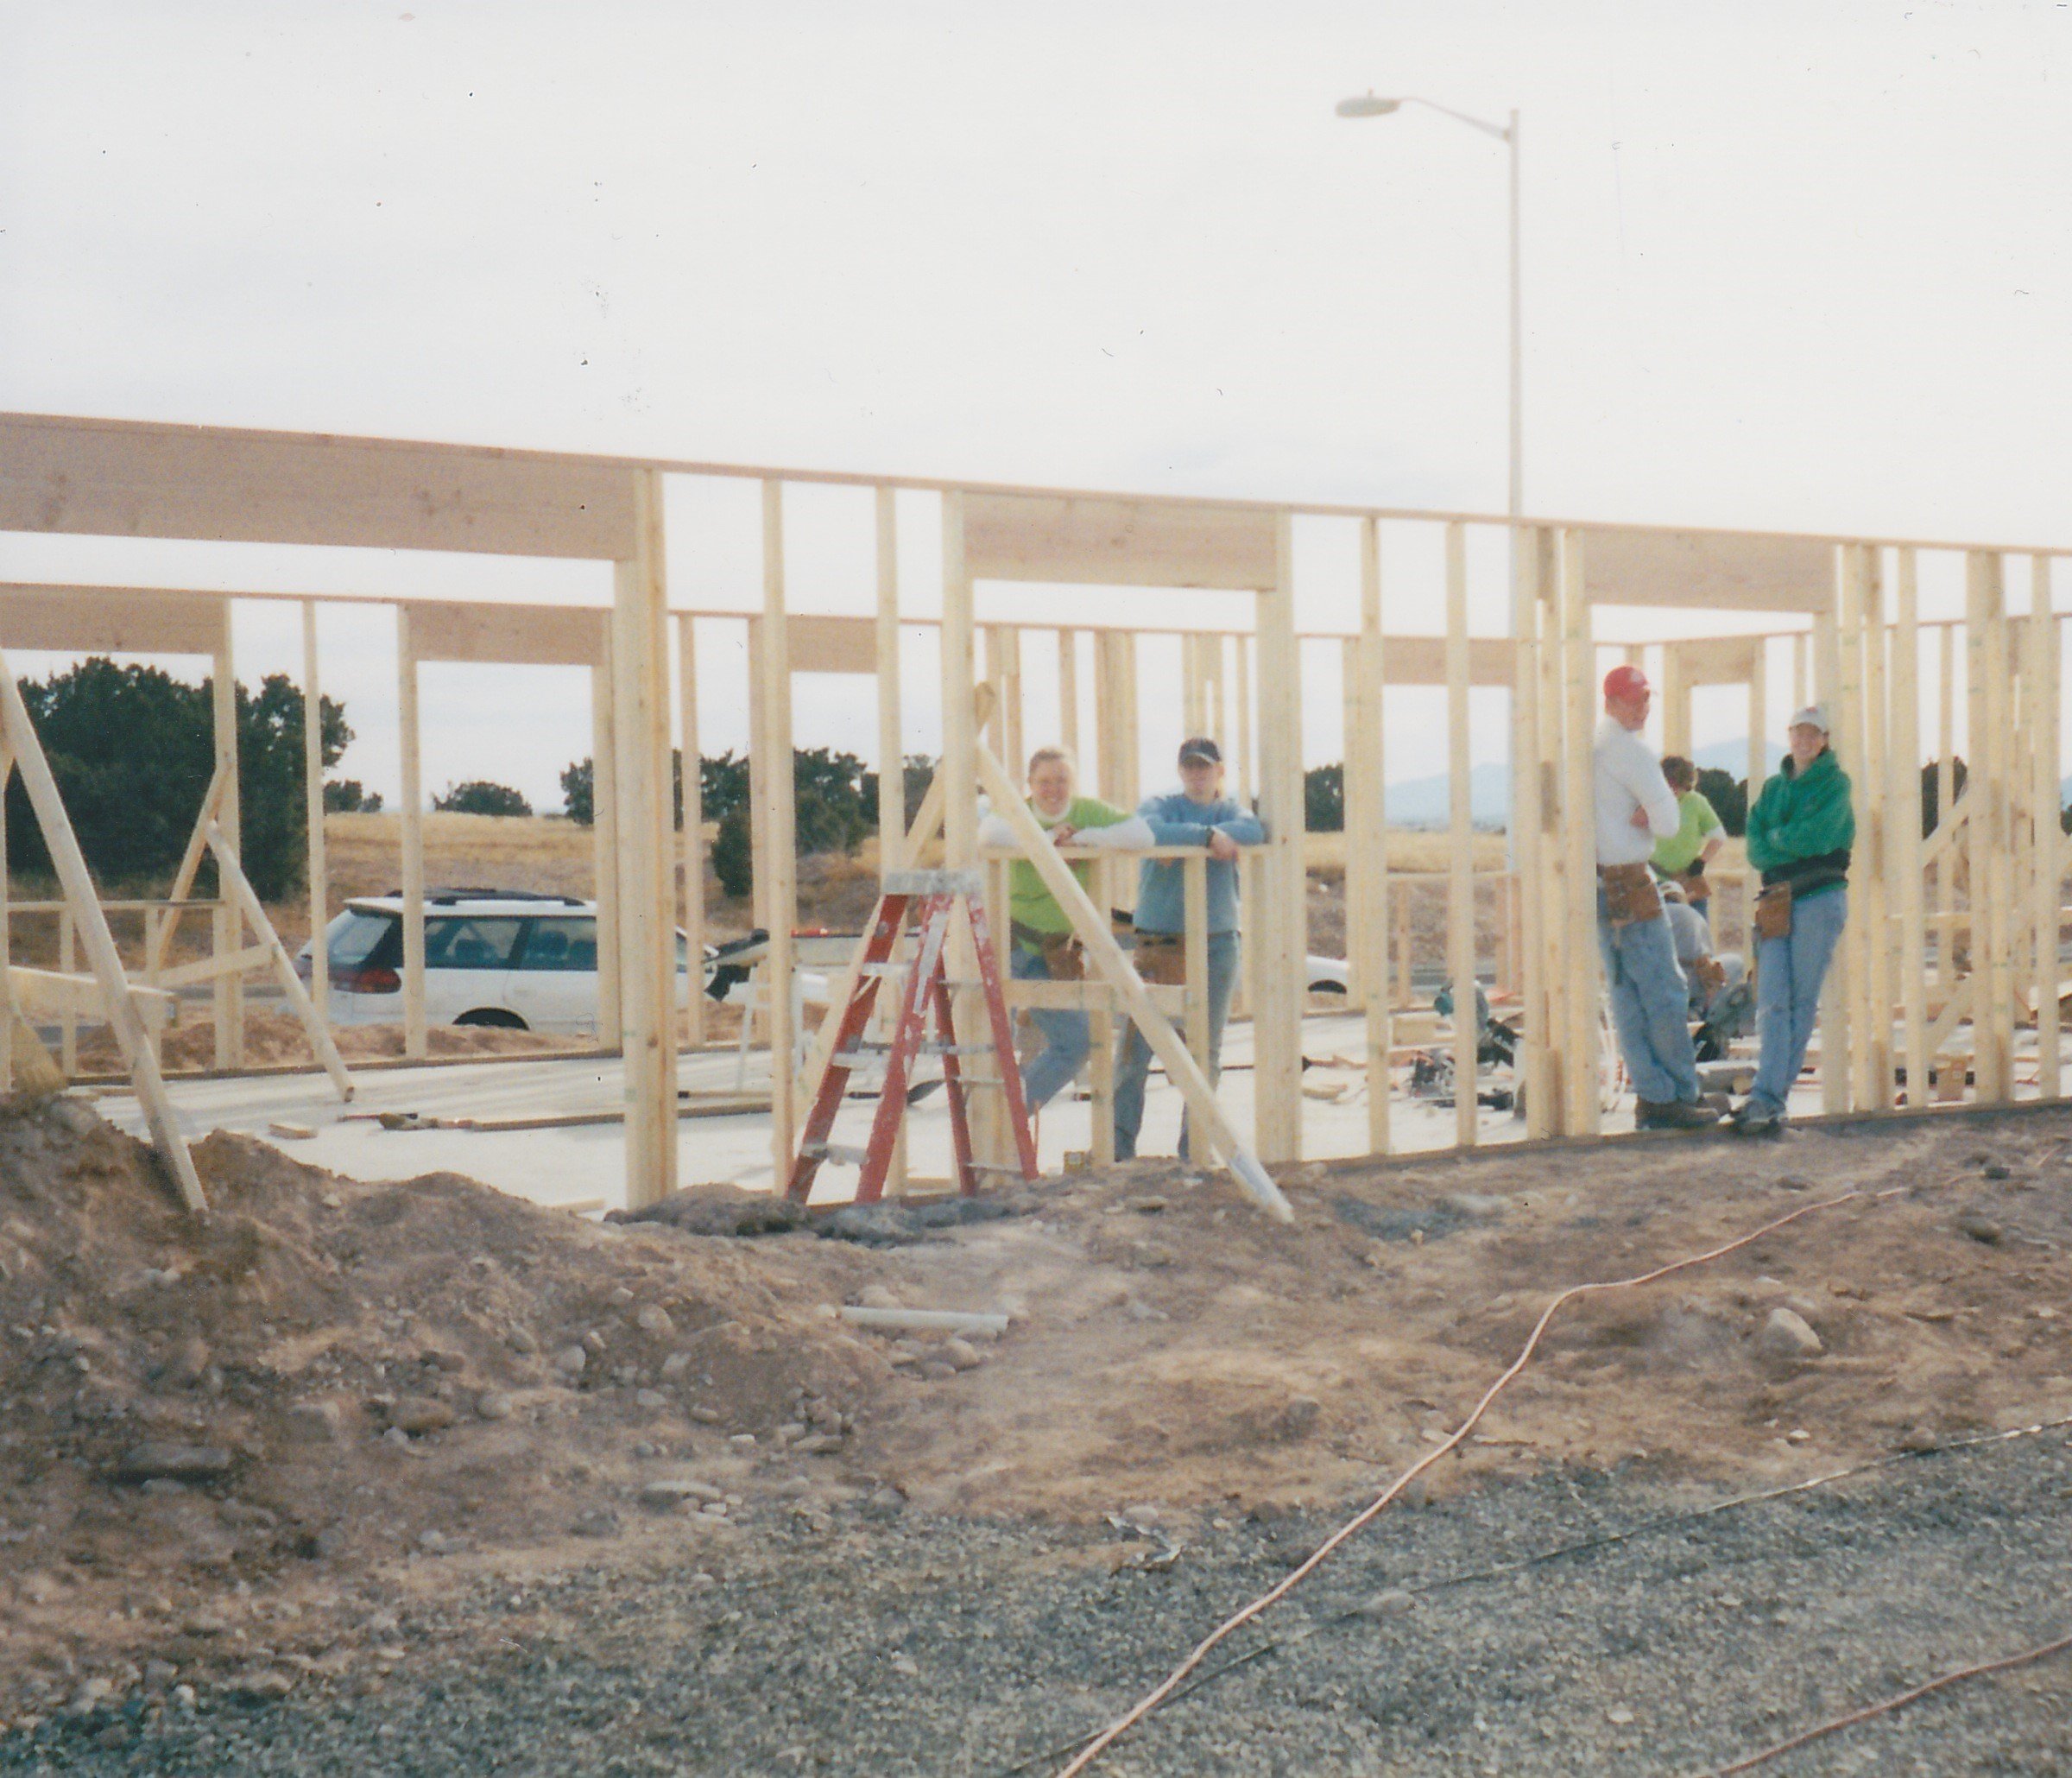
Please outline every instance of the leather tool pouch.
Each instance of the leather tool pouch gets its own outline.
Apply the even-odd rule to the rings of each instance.
[[[1011,939],[1017,948],[1041,955],[1049,978],[1054,981],[1075,981],[1085,978],[1083,950],[1076,933],[1050,933],[1015,921],[1011,927]]]
[[[1184,939],[1178,935],[1139,933],[1135,947],[1135,965],[1140,978],[1149,984],[1171,986],[1185,984],[1185,952]]]
[[[1759,939],[1780,939],[1789,936],[1792,925],[1792,889],[1788,882],[1765,888],[1758,895],[1754,908],[1754,927]]]
[[[1692,966],[1693,971],[1698,982],[1709,995],[1716,993],[1725,985],[1726,973],[1724,966],[1715,957],[1705,956],[1696,959]]]
[[[1600,868],[1600,879],[1606,897],[1608,917],[1614,927],[1652,920],[1661,912],[1662,901],[1648,864],[1638,864]]]

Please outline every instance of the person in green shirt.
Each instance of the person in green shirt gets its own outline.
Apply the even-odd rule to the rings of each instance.
[[[1766,895],[1787,899],[1787,931],[1757,939],[1758,1068],[1753,1090],[1734,1117],[1734,1127],[1743,1135],[1774,1134],[1785,1117],[1789,1092],[1799,1072],[1817,1016],[1822,983],[1848,916],[1847,878],[1854,832],[1851,787],[1830,746],[1823,706],[1811,706],[1794,714],[1788,730],[1791,753],[1766,785],[1747,820],[1748,862],[1761,873]]]
[[[1028,762],[1027,805],[1053,845],[1140,849],[1153,845],[1151,829],[1143,819],[1096,799],[1075,794],[1076,769],[1071,754],[1060,746],[1037,749]],[[1072,980],[1083,974],[1071,921],[1030,863],[1020,858],[1009,869],[1010,974],[1020,980]],[[1038,1008],[1031,1014],[1045,1045],[1020,1068],[1024,1097],[1032,1114],[1071,1082],[1090,1053],[1090,1026],[1084,1012]],[[982,846],[1012,848],[1019,844],[1014,829],[1001,816],[989,813],[977,834]],[[1080,860],[1071,869],[1084,885],[1091,866]]]
[[[1662,760],[1662,771],[1677,799],[1679,818],[1678,831],[1658,842],[1651,863],[1660,876],[1682,883],[1686,904],[1702,917],[1709,915],[1709,884],[1704,868],[1723,846],[1726,835],[1721,821],[1708,799],[1696,789],[1696,772],[1692,760],[1671,755]]]

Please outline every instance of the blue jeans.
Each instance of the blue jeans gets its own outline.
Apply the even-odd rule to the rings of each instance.
[[[1147,1075],[1152,1057],[1149,1043],[1132,1022],[1118,1042],[1114,1095],[1115,1153],[1118,1160],[1134,1159],[1140,1130]],[[1213,1087],[1219,1077],[1221,1044],[1238,971],[1241,937],[1236,931],[1212,933],[1207,937],[1209,1051],[1208,1077]],[[1178,1151],[1181,1160],[1188,1159],[1187,1131],[1184,1122]],[[1175,1023],[1184,1032],[1184,1021]]]
[[[1090,1053],[1090,1026],[1085,1013],[1062,1009],[1031,1009],[1031,1017],[1045,1041],[1045,1047],[1022,1066],[1020,1076],[1027,1108],[1033,1114],[1072,1080]],[[1011,976],[1017,980],[1052,980],[1043,953],[1016,946],[1011,953]]]
[[[1757,992],[1759,1054],[1756,1079],[1748,1103],[1763,1113],[1781,1117],[1785,1112],[1789,1092],[1798,1074],[1816,1021],[1822,984],[1834,950],[1847,922],[1847,889],[1837,887],[1792,902],[1791,933],[1783,938],[1759,941]]]
[[[1674,940],[1666,913],[1614,928],[1608,918],[1606,899],[1601,889],[1598,897],[1598,929],[1601,953],[1620,1047],[1638,1097],[1650,1103],[1696,1102],[1701,1091],[1687,1020],[1690,991],[1675,955]]]

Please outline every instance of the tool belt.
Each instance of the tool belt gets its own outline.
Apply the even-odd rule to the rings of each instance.
[[[1694,959],[1692,971],[1700,984],[1709,996],[1717,993],[1726,984],[1726,971],[1724,966],[1716,957],[1707,955]]]
[[[1014,947],[1041,956],[1048,976],[1052,981],[1075,981],[1085,978],[1083,950],[1076,933],[1052,933],[1034,928],[1017,921],[1010,924],[1010,937]]]
[[[1597,868],[1601,888],[1605,897],[1608,921],[1615,927],[1656,919],[1662,910],[1662,900],[1649,864],[1646,862]]]
[[[1792,884],[1787,881],[1764,888],[1757,896],[1754,905],[1753,919],[1756,933],[1759,939],[1780,939],[1788,937],[1792,928]]]
[[[1140,978],[1148,984],[1169,986],[1184,985],[1186,978],[1185,951],[1184,935],[1138,933],[1135,946],[1135,965]]]

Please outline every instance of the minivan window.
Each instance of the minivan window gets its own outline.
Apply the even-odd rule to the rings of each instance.
[[[427,921],[426,927],[426,961],[428,969],[471,970],[500,970],[509,968],[522,922],[515,918],[447,918]]]
[[[333,918],[326,930],[326,949],[329,964],[335,969],[352,968],[368,961],[376,947],[395,924],[393,915],[348,909]]]
[[[516,967],[522,971],[596,972],[597,965],[597,927],[594,918],[534,918],[525,922],[529,930]]]

